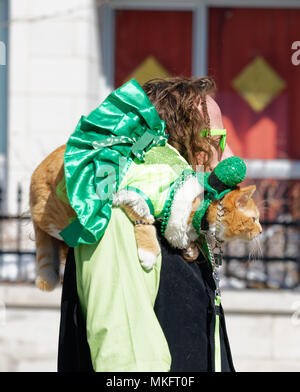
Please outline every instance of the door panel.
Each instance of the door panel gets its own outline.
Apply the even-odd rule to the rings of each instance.
[[[293,42],[299,40],[299,31],[300,9],[264,9],[210,8],[209,13],[209,75],[215,78],[218,88],[217,100],[223,112],[225,125],[228,129],[228,140],[236,154],[246,158],[277,159],[277,158],[300,159],[300,110],[298,109],[300,76],[300,66],[294,66],[291,60],[293,52],[291,48]]]
[[[130,78],[135,77],[141,83],[151,78],[161,76],[176,75],[191,76],[192,52],[192,11],[151,11],[129,10],[116,10],[115,31],[115,88],[121,85]]]

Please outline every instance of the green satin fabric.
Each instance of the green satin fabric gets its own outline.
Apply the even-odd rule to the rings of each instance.
[[[66,186],[68,198],[77,215],[77,219],[68,226],[60,233],[66,243],[73,248],[81,243],[90,244],[96,243],[103,235],[110,219],[113,196],[134,158],[141,162],[145,161],[145,153],[154,146],[166,144],[165,123],[160,119],[156,110],[139,84],[133,79],[112,92],[101,105],[87,116],[82,116],[74,132],[69,139],[67,143],[64,159]]]
[[[183,171],[191,168],[185,159],[179,154],[177,150],[168,144],[166,146],[160,147],[154,147],[146,153],[144,163],[135,160],[131,165],[120,185],[120,190],[125,188],[130,189],[135,189],[147,196],[153,208],[153,215],[157,218],[162,212],[168,196],[171,185],[179,178]]]

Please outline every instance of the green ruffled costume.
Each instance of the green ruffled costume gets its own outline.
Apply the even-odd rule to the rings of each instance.
[[[74,132],[68,140],[64,159],[65,175],[67,192],[70,203],[77,214],[77,219],[60,233],[68,245],[74,247],[81,243],[92,244],[98,241],[103,235],[110,219],[113,197],[133,160],[136,156],[138,161],[143,161],[146,151],[150,150],[153,146],[166,144],[165,124],[159,117],[156,110],[136,80],[132,80],[111,93],[103,103],[86,117],[82,116]]]

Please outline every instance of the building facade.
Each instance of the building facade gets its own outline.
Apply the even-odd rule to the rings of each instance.
[[[0,39],[6,55],[5,65],[0,65],[1,90],[0,175],[1,187],[6,195],[6,210],[13,214],[16,209],[16,192],[19,183],[24,191],[22,210],[28,209],[28,187],[32,171],[45,156],[58,146],[65,143],[80,117],[96,107],[110,91],[132,77],[142,82],[152,77],[173,75],[196,76],[210,75],[215,79],[218,87],[216,98],[221,107],[225,126],[228,130],[228,140],[235,154],[248,159],[248,177],[288,180],[292,178],[295,184],[300,176],[300,158],[299,139],[300,115],[297,106],[297,86],[300,80],[298,23],[300,19],[300,3],[295,0],[282,2],[277,0],[251,1],[189,0],[184,2],[175,0],[163,0],[157,1],[137,0],[73,0],[45,2],[34,0],[0,0]]]

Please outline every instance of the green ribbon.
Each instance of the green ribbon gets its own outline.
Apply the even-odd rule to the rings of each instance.
[[[220,316],[218,310],[221,306],[221,296],[216,294],[214,299],[215,313],[214,339],[214,372],[222,372],[221,365],[222,362],[221,357],[221,352],[220,329]],[[210,253],[208,247],[205,236],[204,235],[200,235],[197,240],[198,245],[201,252],[205,259],[209,262],[213,272],[214,268],[210,257]]]
[[[131,150],[132,154],[136,156],[140,161],[144,161],[145,157],[145,152],[147,151],[154,146],[162,145],[160,146],[166,145],[167,137],[161,135],[157,135],[153,133],[154,132],[148,130],[134,143]]]
[[[204,137],[211,136],[221,136],[220,143],[220,147],[222,151],[223,152],[224,152],[226,144],[226,129],[211,129],[209,130],[204,130],[200,132],[200,136],[206,136]]]
[[[238,184],[236,184],[231,187],[227,186],[229,187],[223,191],[220,192],[209,184],[208,180],[211,173],[209,172],[205,173],[199,172],[197,172],[197,178],[200,185],[207,191],[207,195],[206,197],[210,200],[219,200],[222,198],[236,186]],[[219,167],[220,163],[219,163],[215,169]],[[227,160],[224,160],[223,163]]]
[[[156,135],[148,131],[146,131],[141,137],[136,140],[136,138],[132,138],[124,136],[120,136],[116,137],[112,136],[106,139],[99,141],[95,141],[92,143],[94,148],[99,150],[105,148],[114,146],[122,144],[127,144],[132,145],[131,152],[138,160],[143,162],[145,158],[145,154],[148,150],[154,146],[162,145],[161,146],[165,145],[167,140],[167,136]]]
[[[217,312],[215,315],[215,326],[214,337],[215,353],[214,357],[215,361],[215,372],[221,372],[221,352],[220,333],[220,316]],[[217,295],[215,297],[215,308],[219,308],[221,304],[221,297]]]

